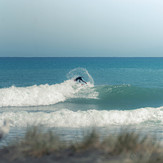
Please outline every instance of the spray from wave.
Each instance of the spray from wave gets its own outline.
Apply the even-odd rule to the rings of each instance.
[[[88,81],[86,82],[89,83],[93,86],[94,85],[94,81],[92,77],[85,68],[76,68],[72,70],[67,74],[67,78],[70,80],[74,79],[80,76],[84,78],[84,80]]]
[[[95,98],[99,95],[94,91],[93,86],[93,80],[87,70],[80,68],[82,69],[77,69],[78,73],[79,76],[80,74],[79,72],[85,73],[85,77],[90,78],[87,85],[82,85],[77,83],[72,80],[67,80],[64,82],[59,84],[49,85],[48,84],[36,86],[38,85],[36,85],[28,87],[17,87],[13,86],[8,88],[4,88],[0,89],[0,107],[15,106],[35,106],[48,105],[52,105],[66,100],[72,98]],[[69,75],[72,75],[75,70],[71,70],[73,71],[70,71]]]

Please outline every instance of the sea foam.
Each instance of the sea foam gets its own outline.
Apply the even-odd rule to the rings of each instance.
[[[62,102],[70,98],[74,98],[78,97],[83,98],[95,98],[99,95],[92,89],[93,85],[89,83],[86,85],[82,85],[77,83],[72,80],[68,80],[64,82],[59,84],[49,85],[48,84],[42,85],[37,85],[26,87],[17,87],[13,86],[8,88],[4,88],[0,89],[0,107],[15,106],[31,106],[50,105],[55,104],[59,102]]]
[[[103,127],[115,125],[135,125],[148,123],[157,124],[163,124],[163,107],[159,107],[161,108],[142,108],[134,110],[122,111],[113,110],[109,111],[104,110],[100,111],[100,110],[75,111],[64,109],[57,111],[48,113],[46,112],[29,112],[25,111],[15,112],[5,112],[0,114],[0,123],[2,123],[4,119],[9,118],[12,122],[11,126],[18,127],[25,127],[29,125],[44,125],[50,127],[69,127],[73,128],[88,127]]]

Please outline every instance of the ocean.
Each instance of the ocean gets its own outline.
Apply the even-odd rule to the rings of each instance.
[[[0,58],[0,126],[2,126],[4,119],[12,120],[10,124],[11,128],[9,135],[5,139],[1,141],[3,145],[15,138],[23,135],[27,127],[35,125],[42,125],[46,128],[53,130],[65,140],[71,140],[80,138],[84,134],[95,128],[104,136],[110,133],[118,132],[122,127],[132,131],[139,131],[144,134],[151,135],[157,135],[158,140],[163,140],[163,58],[88,58],[72,58],[43,58]],[[88,84],[76,82],[73,80],[80,75]]]

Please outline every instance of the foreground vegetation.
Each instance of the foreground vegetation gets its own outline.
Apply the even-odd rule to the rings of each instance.
[[[98,134],[94,130],[79,142],[64,142],[59,139],[60,138],[50,131],[46,132],[42,131],[40,127],[34,127],[29,129],[28,129],[23,139],[14,142],[6,147],[0,151],[1,162],[23,162],[30,162],[30,163],[43,161],[47,163],[50,162],[72,162],[76,163],[81,162],[85,163],[89,162],[94,163],[92,162],[105,163],[120,163],[118,162],[125,163],[155,163],[153,162],[162,163],[163,161],[163,147],[153,138],[149,138],[146,136],[142,137],[142,135],[136,133],[124,131],[120,133],[120,134],[116,136],[112,134],[101,140]]]

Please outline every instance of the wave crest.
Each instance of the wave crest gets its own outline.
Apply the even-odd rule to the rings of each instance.
[[[94,86],[89,83],[87,85],[83,85],[75,83],[73,80],[68,80],[64,82],[59,84],[49,85],[48,84],[36,86],[38,85],[36,85],[28,87],[17,87],[13,86],[8,88],[4,88],[0,89],[0,107],[13,106],[31,106],[50,105],[55,104],[59,102],[62,102],[70,98],[74,98],[78,97],[83,98],[95,98],[95,91],[94,91],[90,88]]]
[[[2,123],[5,118],[9,118],[13,122],[12,126],[21,127],[25,127],[29,125],[45,125],[49,127],[68,127],[73,128],[88,127],[92,127],[94,126],[99,127],[103,127],[115,125],[136,125],[140,124],[149,123],[151,122],[155,124],[163,124],[163,107],[159,107],[161,108],[143,108],[134,110],[122,111],[114,111],[116,110],[108,111],[104,111],[106,110],[100,111],[96,110],[80,111],[75,112],[70,110],[65,109],[54,112],[49,113],[43,112],[29,112],[25,111],[17,112],[5,112],[1,114],[0,115],[0,123]]]

